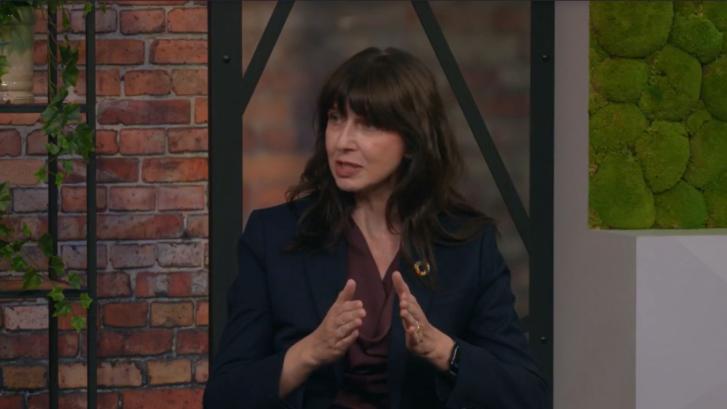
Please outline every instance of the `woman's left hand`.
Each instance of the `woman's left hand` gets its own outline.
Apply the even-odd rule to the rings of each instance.
[[[448,369],[448,362],[450,353],[454,345],[452,338],[430,324],[421,307],[403,279],[399,271],[395,271],[392,276],[393,284],[399,298],[400,315],[405,333],[405,340],[408,350],[430,361],[434,366],[443,371]]]

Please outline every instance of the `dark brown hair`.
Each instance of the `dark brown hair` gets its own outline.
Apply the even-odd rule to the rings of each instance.
[[[462,172],[462,160],[448,122],[434,76],[422,62],[410,54],[395,48],[380,49],[371,47],[359,52],[348,59],[332,73],[324,84],[318,98],[315,122],[316,139],[314,150],[297,185],[290,188],[287,193],[288,203],[302,196],[309,196],[312,201],[300,217],[297,235],[290,249],[313,249],[331,246],[342,237],[355,204],[353,194],[338,189],[329,168],[325,144],[325,134],[329,110],[334,109],[344,116],[348,108],[377,128],[394,131],[402,136],[405,144],[405,155],[395,175],[395,184],[386,208],[387,225],[392,232],[395,215],[401,222],[401,250],[405,261],[410,263],[417,259],[429,261],[435,276],[437,270],[432,247],[434,243],[452,244],[470,240],[493,220],[469,205],[453,187]],[[442,216],[454,223],[443,224]]]

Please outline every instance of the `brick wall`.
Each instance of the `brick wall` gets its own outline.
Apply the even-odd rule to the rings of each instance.
[[[106,12],[97,13],[97,84],[98,106],[97,143],[98,163],[98,304],[99,308],[98,379],[100,408],[198,408],[207,374],[208,287],[207,282],[207,42],[206,5],[204,1],[165,0],[147,1],[110,1]],[[0,408],[47,408],[47,308],[43,300],[0,302]],[[0,179],[12,183],[12,224],[28,223],[36,237],[47,230],[47,187],[36,183],[32,174],[44,159],[46,137],[39,129],[38,114],[0,114]],[[82,273],[85,267],[85,169],[79,161],[60,191],[60,225],[61,251],[67,266]],[[60,366],[61,408],[85,408],[85,336],[71,331],[67,321],[62,321],[60,335]],[[38,14],[34,55],[36,70],[33,89],[39,103],[46,99],[46,20]],[[79,42],[83,56],[83,22],[81,10],[73,10],[71,38]],[[85,78],[82,72],[72,99],[82,100],[85,94]],[[2,265],[2,286],[6,289],[17,276]],[[25,250],[40,268],[46,264],[36,247]]]

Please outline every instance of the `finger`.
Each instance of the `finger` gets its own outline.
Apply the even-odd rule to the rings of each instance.
[[[339,326],[344,324],[357,318],[363,319],[366,315],[366,311],[362,308],[341,313],[337,316],[334,322]]]
[[[357,329],[362,323],[362,319],[357,318],[351,321],[350,321],[343,325],[338,327],[336,331],[336,338],[343,338],[347,336],[350,332]]]
[[[363,308],[363,301],[359,300],[354,300],[352,301],[347,301],[343,302],[340,306],[340,310],[338,311],[343,312],[350,311]]]
[[[358,329],[356,329],[352,331],[352,332],[342,339],[339,340],[334,344],[335,348],[341,348],[346,347],[349,345],[358,337],[359,333]]]
[[[351,301],[355,292],[356,286],[356,282],[352,279],[348,279],[343,289],[339,293],[337,300],[337,302]]]
[[[392,282],[399,298],[401,299],[404,293],[408,292],[408,288],[406,285],[400,272],[398,270],[393,272],[392,277]]]

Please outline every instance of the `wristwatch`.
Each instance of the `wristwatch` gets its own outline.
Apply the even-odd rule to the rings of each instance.
[[[451,377],[454,378],[457,376],[459,368],[460,358],[460,345],[455,341],[454,345],[451,352],[449,359],[448,372]]]

